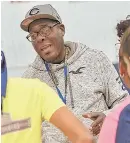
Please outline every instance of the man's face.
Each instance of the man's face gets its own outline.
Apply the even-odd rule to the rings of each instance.
[[[49,62],[55,62],[60,55],[62,53],[64,44],[63,37],[65,32],[64,27],[64,25],[60,24],[56,24],[56,22],[52,22],[49,20],[43,20],[39,21],[35,21],[31,24],[29,28],[29,32],[32,36],[32,40],[34,38],[33,34],[36,35],[37,35],[35,41],[32,42],[33,46],[35,50],[40,56],[42,58],[46,61]],[[48,33],[49,30],[49,35]],[[51,27],[53,28],[50,28]]]

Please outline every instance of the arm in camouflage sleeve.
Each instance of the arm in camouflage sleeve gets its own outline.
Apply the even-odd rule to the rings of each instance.
[[[102,74],[102,79],[103,77],[102,81],[104,81],[105,91],[105,95],[104,95],[106,103],[109,109],[113,109],[112,108],[123,100],[128,96],[128,92],[127,91],[122,89],[122,83],[118,73],[117,72],[115,68],[112,63],[108,58],[103,52],[100,52],[98,56],[100,58],[99,60],[101,68],[100,74]],[[110,112],[110,110],[109,110],[103,112],[106,114]]]
[[[23,73],[22,78],[34,78],[35,73],[35,69],[31,66],[28,66],[27,70]]]
[[[42,59],[38,54],[32,64],[29,65],[27,69],[23,74],[22,77],[25,78],[38,78],[37,73],[37,72],[44,63],[43,59]]]

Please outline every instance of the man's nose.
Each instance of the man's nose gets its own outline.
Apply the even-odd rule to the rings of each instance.
[[[46,36],[40,35],[38,35],[37,40],[37,42],[43,42],[45,40]]]

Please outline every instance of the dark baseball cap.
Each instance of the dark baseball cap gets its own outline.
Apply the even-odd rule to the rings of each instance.
[[[31,23],[36,20],[39,19],[43,18],[43,19],[45,18],[55,20],[61,23],[62,23],[62,21],[60,17],[55,8],[53,8],[50,4],[47,4],[43,5],[39,5],[35,6],[27,12],[27,13],[24,20],[20,23],[22,24],[20,25],[23,30],[28,32],[28,28]]]

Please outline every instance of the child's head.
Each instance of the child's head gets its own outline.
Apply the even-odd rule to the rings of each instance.
[[[121,40],[121,44],[119,52],[119,66],[120,74],[126,85],[126,86],[130,88],[130,26],[125,32],[122,37]]]

